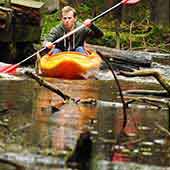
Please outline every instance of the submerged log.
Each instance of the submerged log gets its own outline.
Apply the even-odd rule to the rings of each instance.
[[[150,95],[154,96],[165,97],[169,97],[169,96],[167,92],[168,91],[162,90],[163,91],[151,90],[128,90],[124,91],[125,96],[126,94],[137,95],[143,95],[148,96],[146,95],[150,96]]]
[[[24,166],[20,165],[19,164],[12,161],[1,158],[0,159],[0,163],[1,163],[5,164],[10,165],[16,169],[17,170],[23,170],[26,168]],[[13,169],[13,168],[12,167],[12,169]]]
[[[169,108],[169,101],[165,99],[162,99],[150,97],[140,97],[134,96],[136,97],[132,96],[126,96],[125,99],[127,100],[126,103],[127,105],[131,104],[135,102],[141,102],[141,101],[145,103],[147,103],[151,105],[155,106],[159,108],[161,108],[160,104],[163,105],[164,105]],[[156,104],[157,103],[159,104]]]

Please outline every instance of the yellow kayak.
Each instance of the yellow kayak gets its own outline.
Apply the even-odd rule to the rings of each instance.
[[[60,78],[67,79],[79,79],[83,78],[83,75],[85,75],[89,72],[96,69],[99,69],[101,61],[99,55],[92,51],[88,51],[88,55],[83,54],[78,52],[72,52],[68,51],[70,52],[61,52],[54,55],[44,55],[40,60],[40,69],[41,73],[43,76]]]

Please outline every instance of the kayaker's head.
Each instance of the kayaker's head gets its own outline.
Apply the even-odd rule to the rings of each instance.
[[[62,10],[61,13],[62,11],[61,16],[61,18],[64,26],[67,30],[68,31],[72,31],[70,30],[74,29],[75,24],[77,20],[77,14],[75,9],[69,6],[65,6]]]

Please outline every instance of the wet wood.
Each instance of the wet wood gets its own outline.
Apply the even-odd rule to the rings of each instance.
[[[147,77],[151,76],[155,78],[160,84],[167,92],[170,97],[170,85],[165,77],[158,72],[157,70],[153,69],[144,69],[142,70],[137,70],[133,72],[130,72],[120,71],[120,74],[127,77]]]
[[[139,90],[135,89],[137,90],[127,90],[123,92],[126,96],[127,94],[140,95],[146,95],[144,96],[149,95],[163,97],[169,97],[167,91],[163,91],[162,89],[162,91],[152,90]]]
[[[65,94],[60,90],[59,89],[48,82],[44,80],[36,74],[30,71],[26,71],[25,74],[31,78],[35,80],[39,83],[40,86],[43,86],[50,90],[58,95],[62,98],[64,99],[62,100],[67,100],[71,99],[71,97]]]
[[[127,64],[113,61],[109,61],[109,62],[114,70],[119,71],[119,70],[132,72],[133,71],[137,69],[139,69],[139,67],[138,66],[134,66]],[[106,68],[108,67],[105,68],[103,65],[101,69],[108,69]]]
[[[162,126],[156,122],[155,123],[156,127],[160,129],[161,131],[165,133],[170,137],[170,132]]]
[[[43,86],[50,90],[58,95],[66,101],[66,100],[68,101],[72,101],[76,103],[76,104],[80,103],[85,104],[96,104],[97,100],[96,102],[96,99],[90,98],[84,99],[76,98],[72,98],[72,97],[65,94],[60,90],[52,84],[48,82],[36,74],[30,71],[26,71],[25,74],[31,78],[37,81],[40,85],[41,86]],[[62,101],[58,106],[58,104],[53,107],[57,107],[57,108],[64,104],[65,102],[63,103]]]
[[[0,158],[0,163],[7,164],[12,166],[15,167],[16,170],[24,170],[25,168],[25,167],[11,161],[4,159]]]
[[[86,47],[96,51],[98,51],[104,56],[109,59],[111,59],[112,62],[116,63],[121,62],[127,65],[129,65],[137,67],[151,67],[152,59],[151,55],[148,53],[142,52],[128,51],[111,48],[103,46],[94,45],[88,44],[86,44]]]
[[[160,109],[161,108],[160,104],[165,105],[167,107],[169,107],[169,101],[164,99],[160,99],[151,97],[145,97],[131,96],[125,96],[126,101],[127,99],[126,103],[128,107],[129,104],[131,104],[135,102],[141,102],[141,101],[150,105],[155,106]]]

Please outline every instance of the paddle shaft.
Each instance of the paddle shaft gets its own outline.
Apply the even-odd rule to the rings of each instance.
[[[12,70],[16,68],[23,63],[33,57],[46,49],[46,47],[43,47],[43,48],[34,53],[30,56],[21,61],[16,64],[15,64],[3,71],[3,73],[7,73]],[[69,32],[63,36],[51,43],[54,44],[59,43],[61,41],[73,34],[78,31],[84,27],[86,26],[83,24],[82,25],[73,30],[74,31]]]
[[[47,48],[45,47],[41,49],[34,53],[30,56],[19,62],[20,63],[15,64],[8,68],[4,71],[3,72],[3,73],[7,73],[17,67],[23,63],[36,55],[41,52],[45,50]],[[72,31],[69,32],[63,36],[51,43],[54,44],[58,43],[60,42],[66,38],[80,30],[86,26],[83,24],[82,25],[78,27]],[[124,3],[124,0],[122,0],[122,1],[110,8],[102,13],[98,15],[92,19],[90,20],[93,22],[102,17],[111,11],[119,6]]]
[[[91,21],[93,22],[102,17],[108,13],[122,4],[123,4],[123,1],[120,2],[107,10],[93,18]]]
[[[11,71],[19,66],[23,63],[30,59],[31,58],[38,54],[46,49],[46,47],[43,48],[34,53],[30,56],[19,62],[15,64],[10,67],[8,67],[5,71],[4,69],[3,73],[7,73]]]
[[[75,33],[85,27],[85,26],[83,23],[82,25],[73,30],[74,31],[69,32],[55,41],[51,43],[54,43],[52,44],[58,43],[64,39]],[[122,1],[120,2],[107,10],[100,14],[95,17],[96,18],[91,19],[92,23],[93,22],[100,18],[108,13],[112,10],[119,6],[124,2]]]
[[[66,34],[53,42],[51,43],[53,44],[58,43],[66,38],[80,30],[86,26],[83,24],[82,25],[71,31]],[[95,17],[96,18],[91,19],[91,22],[93,22],[100,18],[108,13],[112,10],[119,6],[124,2],[122,1],[120,2],[107,10],[100,14]]]

